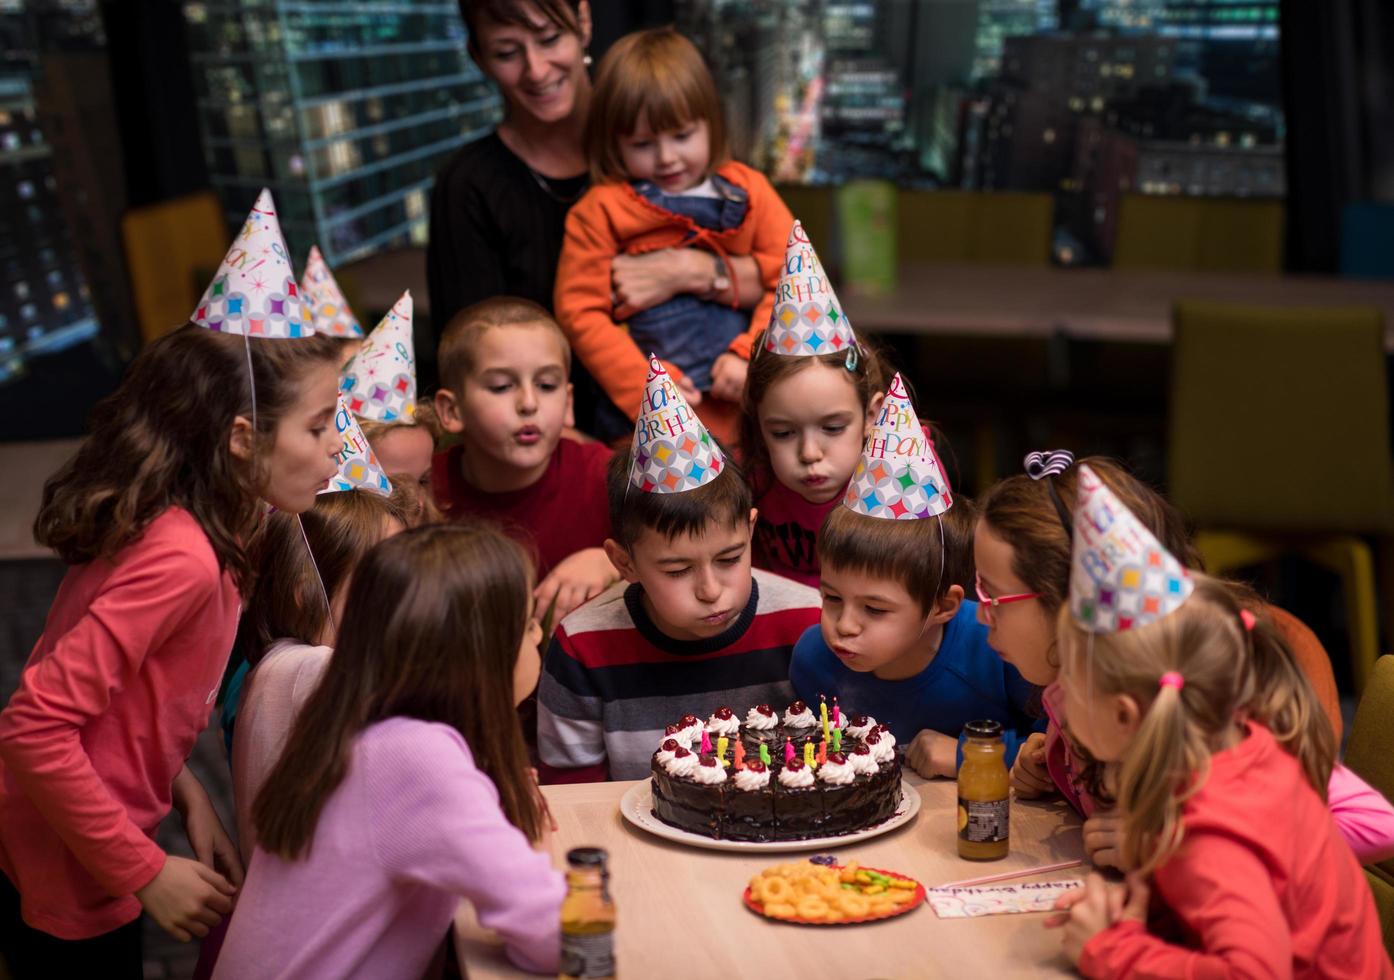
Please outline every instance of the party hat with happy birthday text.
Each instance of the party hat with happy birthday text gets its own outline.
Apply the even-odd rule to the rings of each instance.
[[[359,338],[364,336],[363,330],[348,304],[328,265],[317,246],[312,246],[308,255],[301,283],[302,296],[310,308],[315,332],[338,337]]]
[[[362,418],[382,422],[410,421],[415,415],[417,391],[412,330],[413,306],[411,295],[408,291],[403,293],[388,313],[367,337],[358,352],[345,368],[341,386],[351,410]]]
[[[1195,589],[1188,571],[1098,477],[1086,463],[1080,465],[1073,523],[1073,541],[1069,604],[1072,616],[1083,629],[1095,633],[1120,632],[1148,624],[1174,611]]]
[[[953,502],[949,484],[929,438],[919,421],[901,376],[898,372],[892,381],[873,429],[864,446],[862,457],[848,485],[843,502],[847,508],[867,516],[890,519],[912,519],[932,517],[947,512]]]
[[[334,419],[337,430],[342,441],[342,447],[335,457],[340,471],[320,493],[330,493],[361,489],[387,496],[392,494],[392,486],[353,414],[348,407],[344,394],[340,393]]]
[[[270,190],[263,188],[244,224],[190,318],[195,324],[215,331],[252,337],[276,339],[297,339],[314,334],[312,313],[295,279]]]
[[[639,411],[631,451],[630,481],[635,487],[645,492],[656,493],[682,492],[696,489],[716,478],[726,464],[725,455],[669,376],[661,361],[650,353],[644,394]]]
[[[828,277],[800,222],[795,220],[787,245],[785,263],[776,289],[774,305],[769,326],[765,334],[764,350],[780,354],[794,356],[812,356],[839,352],[858,348],[856,338]]]

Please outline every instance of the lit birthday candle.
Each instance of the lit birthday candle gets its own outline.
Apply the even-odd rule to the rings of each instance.
[[[829,719],[827,705],[825,696],[820,693],[820,703],[819,710],[824,742],[829,739]]]
[[[719,736],[717,742],[717,748],[716,752],[717,758],[724,768],[727,764],[725,757],[728,744],[728,737],[724,736]]]
[[[700,752],[704,755],[709,755],[712,751],[712,747],[709,734],[704,728],[701,734]]]
[[[795,752],[790,738],[786,736],[786,742],[784,750],[785,760],[786,764],[793,760],[795,756]]]
[[[767,745],[762,742],[759,746],[759,755],[761,763],[768,768],[771,764],[770,753]],[[789,750],[786,756],[786,762],[788,757],[792,757],[792,748],[790,745]]]
[[[819,766],[826,764],[827,758],[828,743],[826,740],[819,743],[817,754],[817,761]]]
[[[803,756],[805,765],[811,769],[816,768],[816,762],[815,751],[810,737],[805,740]]]
[[[841,730],[835,727],[832,731],[832,750],[834,753],[842,751],[841,746],[842,737],[841,736]],[[833,710],[836,712],[836,705]]]
[[[833,697],[832,721],[834,730],[840,728],[841,723],[840,710],[837,696]]]
[[[742,742],[738,739],[734,746],[734,750],[733,767],[735,771],[741,771],[744,767],[744,760],[745,750]]]

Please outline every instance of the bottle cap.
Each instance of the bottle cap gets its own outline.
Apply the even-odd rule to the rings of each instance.
[[[567,854],[568,864],[574,867],[588,867],[603,868],[608,860],[608,854],[605,849],[594,847],[572,848]]]
[[[971,738],[999,738],[1002,734],[1002,725],[993,719],[968,722],[964,727],[964,735]]]

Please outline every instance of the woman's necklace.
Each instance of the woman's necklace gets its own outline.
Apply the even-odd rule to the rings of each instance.
[[[569,204],[575,203],[588,187],[588,181],[581,180],[578,189],[570,195],[559,194],[552,186],[549,180],[524,162],[524,165],[538,186],[551,198],[558,203]]]

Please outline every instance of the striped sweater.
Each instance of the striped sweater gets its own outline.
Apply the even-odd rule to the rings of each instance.
[[[723,704],[739,711],[761,702],[781,707],[795,697],[789,681],[790,653],[803,631],[820,620],[820,598],[815,589],[754,569],[750,599],[740,617],[720,635],[702,640],[675,640],[660,632],[641,606],[641,586],[618,583],[571,614],[560,625],[547,652],[539,688],[539,746],[545,781],[644,778],[665,726],[690,713],[704,719]]]

